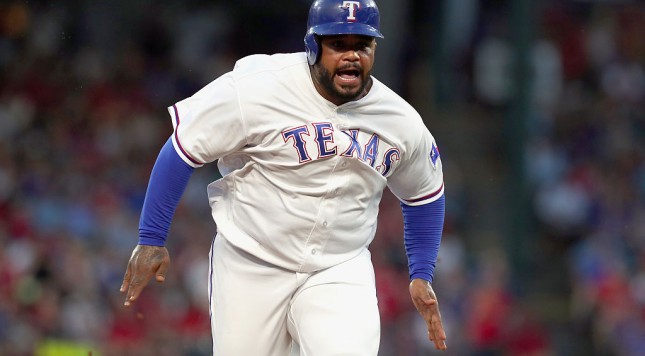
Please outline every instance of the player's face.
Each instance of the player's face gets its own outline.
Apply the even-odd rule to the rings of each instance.
[[[341,105],[349,101],[360,99],[367,94],[371,80],[370,75],[373,67],[376,42],[372,37],[356,35],[338,35],[321,37],[321,58],[312,68],[312,76],[314,84],[321,95],[334,104]]]

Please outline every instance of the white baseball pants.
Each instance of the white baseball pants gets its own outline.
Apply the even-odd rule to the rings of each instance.
[[[301,273],[285,270],[269,264],[232,245],[220,234],[214,240],[210,253],[211,265],[209,287],[214,356],[377,356],[380,339],[380,323],[378,311],[373,268],[369,251],[365,250],[355,258],[333,267],[313,273]]]

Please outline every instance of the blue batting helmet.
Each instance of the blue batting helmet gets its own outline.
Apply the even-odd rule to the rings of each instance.
[[[320,46],[315,36],[352,34],[383,38],[383,36],[380,32],[380,19],[378,7],[373,0],[357,0],[353,1],[333,0],[316,0],[311,6],[309,11],[307,27],[307,32],[304,39],[308,62],[311,65],[315,64],[318,59],[320,50]]]

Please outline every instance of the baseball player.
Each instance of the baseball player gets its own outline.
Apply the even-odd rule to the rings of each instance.
[[[379,25],[379,12],[374,0],[317,0],[310,6],[304,53],[255,55],[240,59],[231,72],[224,74],[190,97],[168,108],[175,131],[161,150],[151,174],[139,225],[139,242],[131,256],[120,291],[126,293],[125,306],[132,306],[151,277],[163,283],[170,258],[164,244],[174,212],[194,169],[215,160],[223,177],[207,186],[209,201],[217,228],[209,256],[211,262],[209,292],[214,355],[230,356],[345,355],[378,355],[380,332],[374,273],[368,248],[376,232],[379,201],[386,186],[400,199],[404,218],[404,241],[409,262],[411,299],[426,323],[429,338],[437,349],[446,350],[446,340],[436,296],[431,286],[443,225],[445,205],[442,165],[437,144],[416,110],[372,75],[377,38],[383,38]]]

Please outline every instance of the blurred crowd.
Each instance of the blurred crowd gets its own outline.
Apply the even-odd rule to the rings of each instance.
[[[620,6],[616,8],[592,8],[577,12],[546,12],[544,36],[558,49],[562,80],[555,105],[542,105],[536,110],[528,154],[530,177],[535,190],[533,205],[539,228],[537,237],[550,242],[550,248],[564,248],[570,300],[567,317],[571,319],[575,338],[590,341],[582,350],[587,353],[629,355],[639,355],[645,352],[645,39],[645,5],[636,3],[631,6]]]
[[[213,164],[196,171],[178,209],[168,242],[172,263],[165,284],[149,286],[133,309],[123,309],[123,296],[118,291],[129,255],[137,241],[138,221],[148,177],[157,153],[173,129],[165,107],[191,94],[217,76],[231,69],[236,59],[244,54],[300,51],[309,1],[258,7],[255,0],[233,5],[219,1],[169,2],[89,2],[69,0],[56,5],[43,1],[0,2],[0,355],[209,355],[211,346],[207,296],[208,247],[215,232],[206,197],[206,184],[220,176]],[[637,2],[545,2],[536,15],[535,43],[531,51],[532,69],[530,115],[527,119],[525,171],[531,196],[528,237],[535,249],[531,268],[549,282],[517,294],[508,248],[494,241],[481,248],[482,237],[469,228],[478,208],[489,203],[472,201],[483,188],[457,175],[477,175],[457,159],[450,161],[451,147],[478,142],[442,142],[439,133],[453,127],[434,119],[430,128],[437,137],[446,169],[447,217],[435,281],[449,338],[449,355],[639,355],[645,348],[645,7]],[[510,29],[500,26],[509,1],[462,1],[473,9],[472,30],[452,53],[457,86],[452,105],[481,109],[486,119],[499,121],[514,92],[504,80],[511,57]],[[383,198],[377,236],[372,246],[383,329],[381,355],[432,355],[423,324],[409,298],[400,209],[395,197],[387,192]],[[410,99],[425,117],[436,116],[431,107]],[[275,12],[288,19],[277,24],[268,21]],[[467,125],[469,120],[455,111],[452,120]],[[412,56],[405,60],[430,63],[432,59]],[[502,157],[481,157],[503,166]],[[501,146],[502,135],[486,138]],[[518,282],[529,286],[538,279]]]

